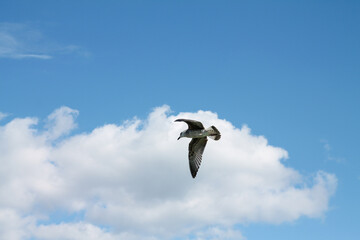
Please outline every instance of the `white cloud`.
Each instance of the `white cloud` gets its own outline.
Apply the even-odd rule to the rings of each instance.
[[[198,240],[238,240],[245,239],[247,238],[243,237],[240,231],[232,229],[219,227],[210,227],[206,229],[205,230],[196,232],[195,236],[191,239]]]
[[[89,132],[65,137],[76,125],[75,121],[78,111],[65,107],[56,110],[48,116],[46,128],[42,130],[36,129],[37,119],[32,118],[14,119],[0,128],[0,159],[2,167],[0,171],[0,209],[6,209],[16,216],[12,222],[18,228],[1,229],[0,238],[17,231],[12,229],[23,229],[15,239],[22,239],[21,236],[30,235],[37,239],[55,239],[59,232],[63,232],[62,239],[68,239],[67,233],[73,232],[74,239],[89,239],[92,235],[100,239],[117,239],[121,236],[127,239],[164,239],[191,234],[198,239],[238,239],[242,235],[232,226],[243,223],[265,222],[277,224],[295,220],[302,216],[313,218],[323,217],[328,209],[330,196],[335,192],[337,180],[334,175],[321,171],[315,174],[311,184],[295,170],[286,166],[281,162],[289,156],[284,149],[269,145],[265,137],[252,135],[248,127],[237,128],[227,121],[220,119],[212,112],[181,113],[175,116],[169,114],[169,107],[164,106],[155,109],[146,120],[130,120],[121,125],[110,124],[99,127]],[[188,140],[176,140],[180,132],[186,128],[186,124],[173,122],[178,118],[189,118],[201,120],[205,126],[215,125],[222,133],[221,141],[209,141],[203,156],[203,162],[196,179],[192,179],[188,168],[187,155]],[[78,223],[63,218],[59,224],[52,223],[51,213],[59,209],[70,213],[84,212],[84,218]],[[48,218],[49,224],[39,224],[39,221]],[[98,226],[107,226],[106,231]]]
[[[6,209],[1,207],[0,210],[0,235],[1,239],[16,240],[21,239],[25,239],[29,237],[32,230],[32,228],[35,224],[34,218],[30,217],[22,217],[13,210],[11,209]]]
[[[75,118],[78,116],[79,112],[68,107],[64,106],[56,110],[48,116],[47,121],[47,133],[46,131],[47,137],[48,137],[53,140],[59,138],[60,136],[68,134],[72,130],[78,126],[75,122]]]
[[[41,225],[36,228],[33,235],[38,239],[55,240],[81,240],[85,239],[90,240],[114,240],[116,239],[112,234],[108,233],[100,228],[91,224],[87,223],[80,222],[78,223],[65,223],[49,225]]]
[[[78,46],[74,45],[67,45],[58,44],[52,41],[47,39],[41,32],[32,26],[28,24],[12,23],[0,23],[0,58],[23,59],[30,58],[41,59],[45,60],[48,59],[52,59],[55,55],[62,54],[73,54],[75,53],[82,56],[90,56],[89,52]]]

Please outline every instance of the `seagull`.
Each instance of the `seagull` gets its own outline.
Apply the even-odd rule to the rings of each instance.
[[[177,140],[183,137],[192,138],[189,144],[189,152],[188,154],[190,170],[192,177],[195,178],[201,163],[202,157],[207,141],[207,136],[214,140],[218,140],[221,138],[221,134],[215,126],[212,126],[206,129],[204,127],[202,123],[198,121],[194,120],[186,119],[178,119],[174,122],[184,122],[188,124],[188,129],[180,133],[180,135]]]

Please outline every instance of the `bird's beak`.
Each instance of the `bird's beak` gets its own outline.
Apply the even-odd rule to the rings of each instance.
[[[178,140],[182,137],[178,137],[177,140]]]

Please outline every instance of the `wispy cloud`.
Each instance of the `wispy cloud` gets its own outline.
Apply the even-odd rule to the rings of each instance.
[[[336,156],[334,156],[332,152],[332,148],[329,143],[328,140],[324,139],[323,140],[322,138],[321,143],[323,143],[323,147],[325,152],[326,158],[329,161],[333,161],[339,163],[345,162],[345,158]]]
[[[8,114],[0,112],[0,120],[1,120],[8,116]]]
[[[23,59],[33,58],[34,59],[41,59],[45,60],[52,59],[54,56],[62,54],[80,54],[88,57],[89,53],[81,47],[72,44],[68,45],[58,43],[54,40],[48,39],[41,31],[34,27],[28,24],[10,23],[0,23],[0,58]]]
[[[13,55],[8,55],[8,57],[16,59],[32,58],[43,59],[51,59],[52,57],[53,56],[42,54],[44,55],[38,54],[11,54]]]

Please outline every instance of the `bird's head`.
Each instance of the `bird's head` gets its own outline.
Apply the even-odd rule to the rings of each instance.
[[[184,132],[186,131],[184,131],[180,133],[180,135],[177,140],[178,140],[183,137],[184,137]]]

